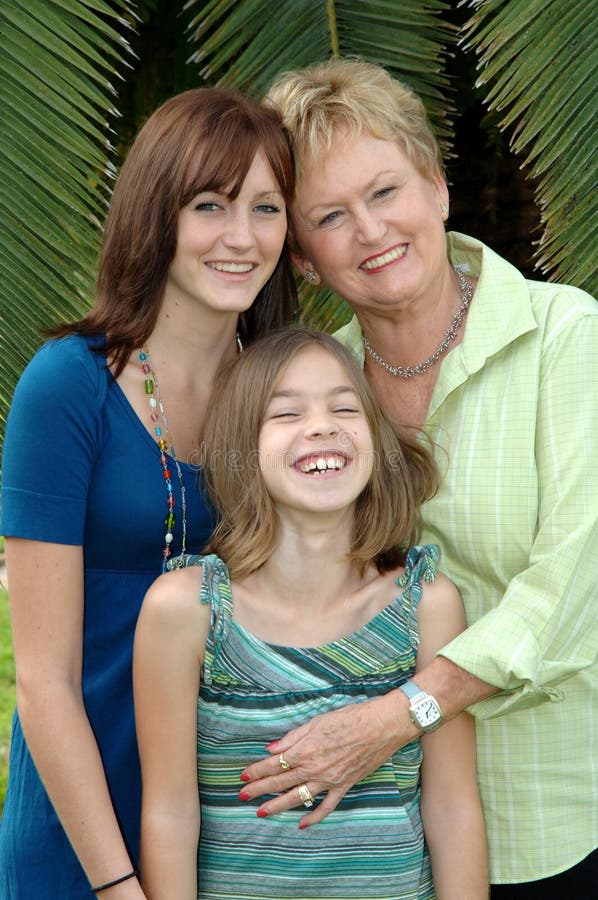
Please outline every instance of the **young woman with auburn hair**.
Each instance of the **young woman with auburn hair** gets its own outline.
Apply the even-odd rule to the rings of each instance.
[[[7,425],[3,459],[2,532],[5,536],[17,677],[17,714],[14,719],[8,790],[0,832],[0,897],[48,900],[89,897],[94,892],[112,900],[140,900],[144,895],[137,877],[140,805],[140,772],[134,728],[131,676],[133,634],[143,595],[161,570],[202,549],[214,523],[213,512],[197,490],[199,441],[215,375],[222,364],[259,335],[290,320],[297,299],[285,244],[286,207],[293,195],[293,163],[288,140],[277,114],[232,91],[198,88],[170,99],[149,118],[132,147],[113,192],[104,232],[95,307],[81,321],[59,327],[29,365],[17,388]]]

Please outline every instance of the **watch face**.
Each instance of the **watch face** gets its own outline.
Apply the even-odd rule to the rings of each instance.
[[[428,727],[438,722],[441,718],[441,713],[439,708],[434,699],[430,698],[417,703],[413,710],[414,714],[422,728]]]

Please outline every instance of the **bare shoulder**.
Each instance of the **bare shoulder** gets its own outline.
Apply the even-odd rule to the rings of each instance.
[[[455,583],[442,572],[438,572],[433,582],[422,582],[422,597],[420,603],[420,610],[434,614],[440,614],[463,613],[463,605],[460,593]]]
[[[192,566],[174,571],[165,573],[157,578],[147,591],[143,603],[141,617],[172,626],[182,626],[203,617],[206,608],[202,606],[200,599],[200,591],[202,575],[202,566]]]
[[[463,603],[457,586],[444,573],[438,573],[434,582],[424,583],[421,599],[418,608],[418,618],[420,634],[420,645],[418,653],[418,668],[421,668],[431,660],[436,652],[464,630],[467,626]]]

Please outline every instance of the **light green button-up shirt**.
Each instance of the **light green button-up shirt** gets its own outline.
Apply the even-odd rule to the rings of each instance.
[[[549,876],[573,866],[598,845],[598,302],[573,287],[528,281],[512,266],[480,242],[454,232],[448,236],[450,261],[479,279],[466,324],[463,341],[442,359],[424,428],[439,448],[436,454],[443,476],[440,491],[424,508],[424,541],[441,545],[441,567],[461,589],[470,628],[441,651],[443,656],[506,692],[475,705],[479,778],[490,847],[491,879],[494,883],[527,881]],[[362,332],[355,318],[335,335],[363,360]]]

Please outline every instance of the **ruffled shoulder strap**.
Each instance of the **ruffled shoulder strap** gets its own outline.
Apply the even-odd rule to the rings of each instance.
[[[200,600],[203,605],[210,605],[210,629],[206,643],[202,679],[206,683],[212,683],[212,668],[220,648],[224,643],[227,637],[232,619],[233,605],[230,577],[226,564],[216,554],[202,555],[186,554],[179,564],[185,567],[201,565],[202,569],[202,576],[200,590]]]
[[[431,545],[414,546],[410,548],[407,554],[404,574],[396,583],[403,589],[400,599],[406,619],[411,644],[415,649],[419,644],[419,628],[417,614],[417,609],[423,593],[422,582],[430,583],[435,580],[438,569],[439,549],[438,545],[430,544]]]

